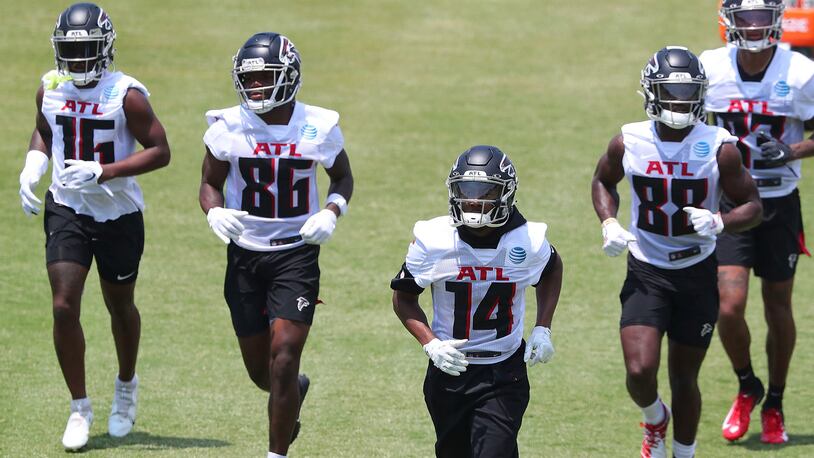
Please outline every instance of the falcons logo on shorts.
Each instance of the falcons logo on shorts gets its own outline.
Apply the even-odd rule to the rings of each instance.
[[[712,333],[713,329],[712,325],[708,323],[704,323],[702,327],[701,334],[700,332],[701,337],[703,337],[708,334]]]
[[[303,311],[302,310],[310,305],[309,301],[303,297],[298,297],[297,300],[297,307],[299,311]]]

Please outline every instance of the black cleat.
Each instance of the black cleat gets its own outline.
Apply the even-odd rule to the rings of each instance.
[[[305,374],[299,374],[298,377],[298,383],[299,387],[300,399],[299,407],[301,408],[310,385],[310,380]],[[301,423],[299,419],[299,411],[298,413],[298,417],[295,424],[290,442],[290,444],[294,442],[298,436],[301,427]]]

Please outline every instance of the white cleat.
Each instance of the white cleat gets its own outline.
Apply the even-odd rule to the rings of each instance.
[[[135,422],[138,385],[138,377],[136,376],[129,382],[121,382],[117,376],[115,382],[115,391],[108,426],[109,434],[114,437],[123,437],[130,433]]]
[[[89,431],[93,421],[93,416],[92,411],[88,411],[78,412],[79,411],[72,412],[69,418],[63,435],[62,442],[63,446],[69,450],[75,451],[80,449],[86,445],[89,439]]]

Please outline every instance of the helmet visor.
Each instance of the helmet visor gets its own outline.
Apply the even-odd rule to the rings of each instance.
[[[767,9],[751,9],[747,10],[737,11],[733,13],[734,24],[736,28],[758,29],[767,28],[773,26],[775,21],[775,11]]]

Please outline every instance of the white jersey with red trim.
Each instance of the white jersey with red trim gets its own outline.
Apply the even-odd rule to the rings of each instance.
[[[52,134],[51,155],[53,161],[52,182],[49,188],[56,203],[70,207],[79,214],[92,216],[94,220],[102,222],[144,209],[143,195],[135,177],[120,177],[106,181],[105,186],[113,193],[112,197],[98,187],[85,188],[81,192],[64,188],[58,180],[59,175],[65,167],[65,159],[95,161],[104,164],[120,161],[132,155],[136,150],[136,141],[128,128],[123,106],[125,96],[131,87],[149,96],[147,89],[137,80],[120,72],[105,72],[94,88],[79,89],[70,81],[64,81],[53,87],[52,71],[42,78],[44,91],[42,106],[42,113],[50,126]]]
[[[288,125],[268,125],[254,112],[240,106],[206,112],[209,127],[202,140],[215,158],[230,164],[225,193],[225,207],[250,212],[243,220],[246,229],[236,243],[243,248],[256,251],[275,251],[293,248],[304,244],[298,232],[308,218],[320,210],[316,173],[317,163],[327,169],[332,167],[337,156],[343,150],[344,140],[338,124],[339,115],[334,111],[297,102]]]
[[[728,46],[706,51],[699,55],[710,83],[705,98],[705,109],[713,114],[716,125],[727,129],[738,138],[738,146],[763,198],[781,197],[789,194],[795,189],[801,176],[801,160],[792,161],[780,167],[767,168],[757,144],[758,134],[762,130],[786,144],[798,143],[804,139],[804,122],[814,117],[814,63],[802,54],[778,47],[760,82],[742,81],[737,65],[737,47]]]
[[[714,252],[715,238],[701,236],[696,233],[683,207],[688,206],[707,209],[714,213],[718,211],[720,198],[722,194],[719,184],[717,153],[723,143],[737,141],[725,129],[698,123],[681,143],[661,141],[655,130],[655,121],[645,121],[622,126],[622,134],[625,150],[622,162],[626,176],[631,186],[631,218],[630,231],[638,240],[628,245],[631,254],[637,259],[660,268],[671,269],[686,268],[701,261]]]
[[[460,239],[457,228],[450,225],[450,218],[446,216],[415,223],[414,242],[410,245],[406,259],[406,266],[418,285],[423,288],[431,287],[433,307],[432,330],[439,339],[469,339],[460,350],[465,353],[486,352],[489,356],[467,358],[473,364],[491,364],[507,359],[520,347],[523,335],[526,288],[537,283],[551,255],[552,249],[546,238],[547,224],[530,222],[509,231],[502,236],[496,249],[474,248]]]

